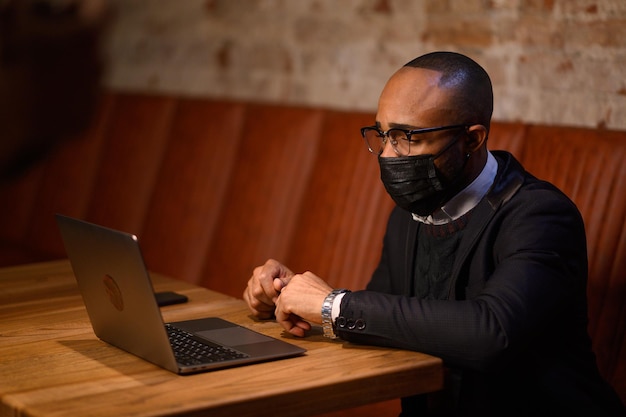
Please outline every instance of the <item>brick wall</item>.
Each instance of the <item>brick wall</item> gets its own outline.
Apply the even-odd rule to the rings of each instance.
[[[537,123],[626,129],[626,0],[174,0],[114,0],[117,16],[106,45],[109,58],[108,85],[114,88],[328,106],[336,108],[375,110],[379,92],[390,75],[405,62],[425,52],[442,49],[466,53],[483,65],[492,76],[496,97],[495,119]]]

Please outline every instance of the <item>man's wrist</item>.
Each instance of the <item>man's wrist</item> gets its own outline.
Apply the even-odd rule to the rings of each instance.
[[[343,295],[349,291],[345,289],[335,289],[328,294],[324,300],[321,313],[322,319],[322,325],[324,336],[333,339],[337,337],[334,331],[334,319],[338,314],[337,310],[339,309],[336,305],[334,308],[335,301],[338,296],[343,297]],[[333,316],[333,310],[335,310],[335,314]]]

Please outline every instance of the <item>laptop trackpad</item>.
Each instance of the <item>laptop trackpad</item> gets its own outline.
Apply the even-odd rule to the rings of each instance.
[[[272,338],[241,327],[231,327],[213,330],[199,331],[195,332],[196,335],[217,343],[229,346],[237,346],[257,343],[273,341]]]

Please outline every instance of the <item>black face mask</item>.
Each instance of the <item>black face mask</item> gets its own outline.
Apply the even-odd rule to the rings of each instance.
[[[388,193],[399,207],[421,216],[426,216],[431,214],[451,198],[449,186],[445,187],[438,176],[434,161],[458,141],[458,137],[436,154],[428,154],[411,156],[389,157],[378,157],[381,173],[381,179]],[[468,153],[462,167],[454,182],[459,178],[469,157]]]

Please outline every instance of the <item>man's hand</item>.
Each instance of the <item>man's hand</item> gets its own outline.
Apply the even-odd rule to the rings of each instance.
[[[307,331],[311,329],[311,323],[321,324],[321,311],[324,299],[334,289],[320,278],[310,272],[306,272],[302,274],[293,275],[289,281],[288,285],[284,286],[275,302],[276,306],[275,314],[277,320],[287,331],[296,336],[303,337]]]
[[[246,288],[243,294],[243,297],[254,316],[261,319],[266,319],[271,318],[274,312],[277,298],[281,291],[290,281],[293,276],[293,272],[276,260],[270,259],[263,265],[255,268]]]

